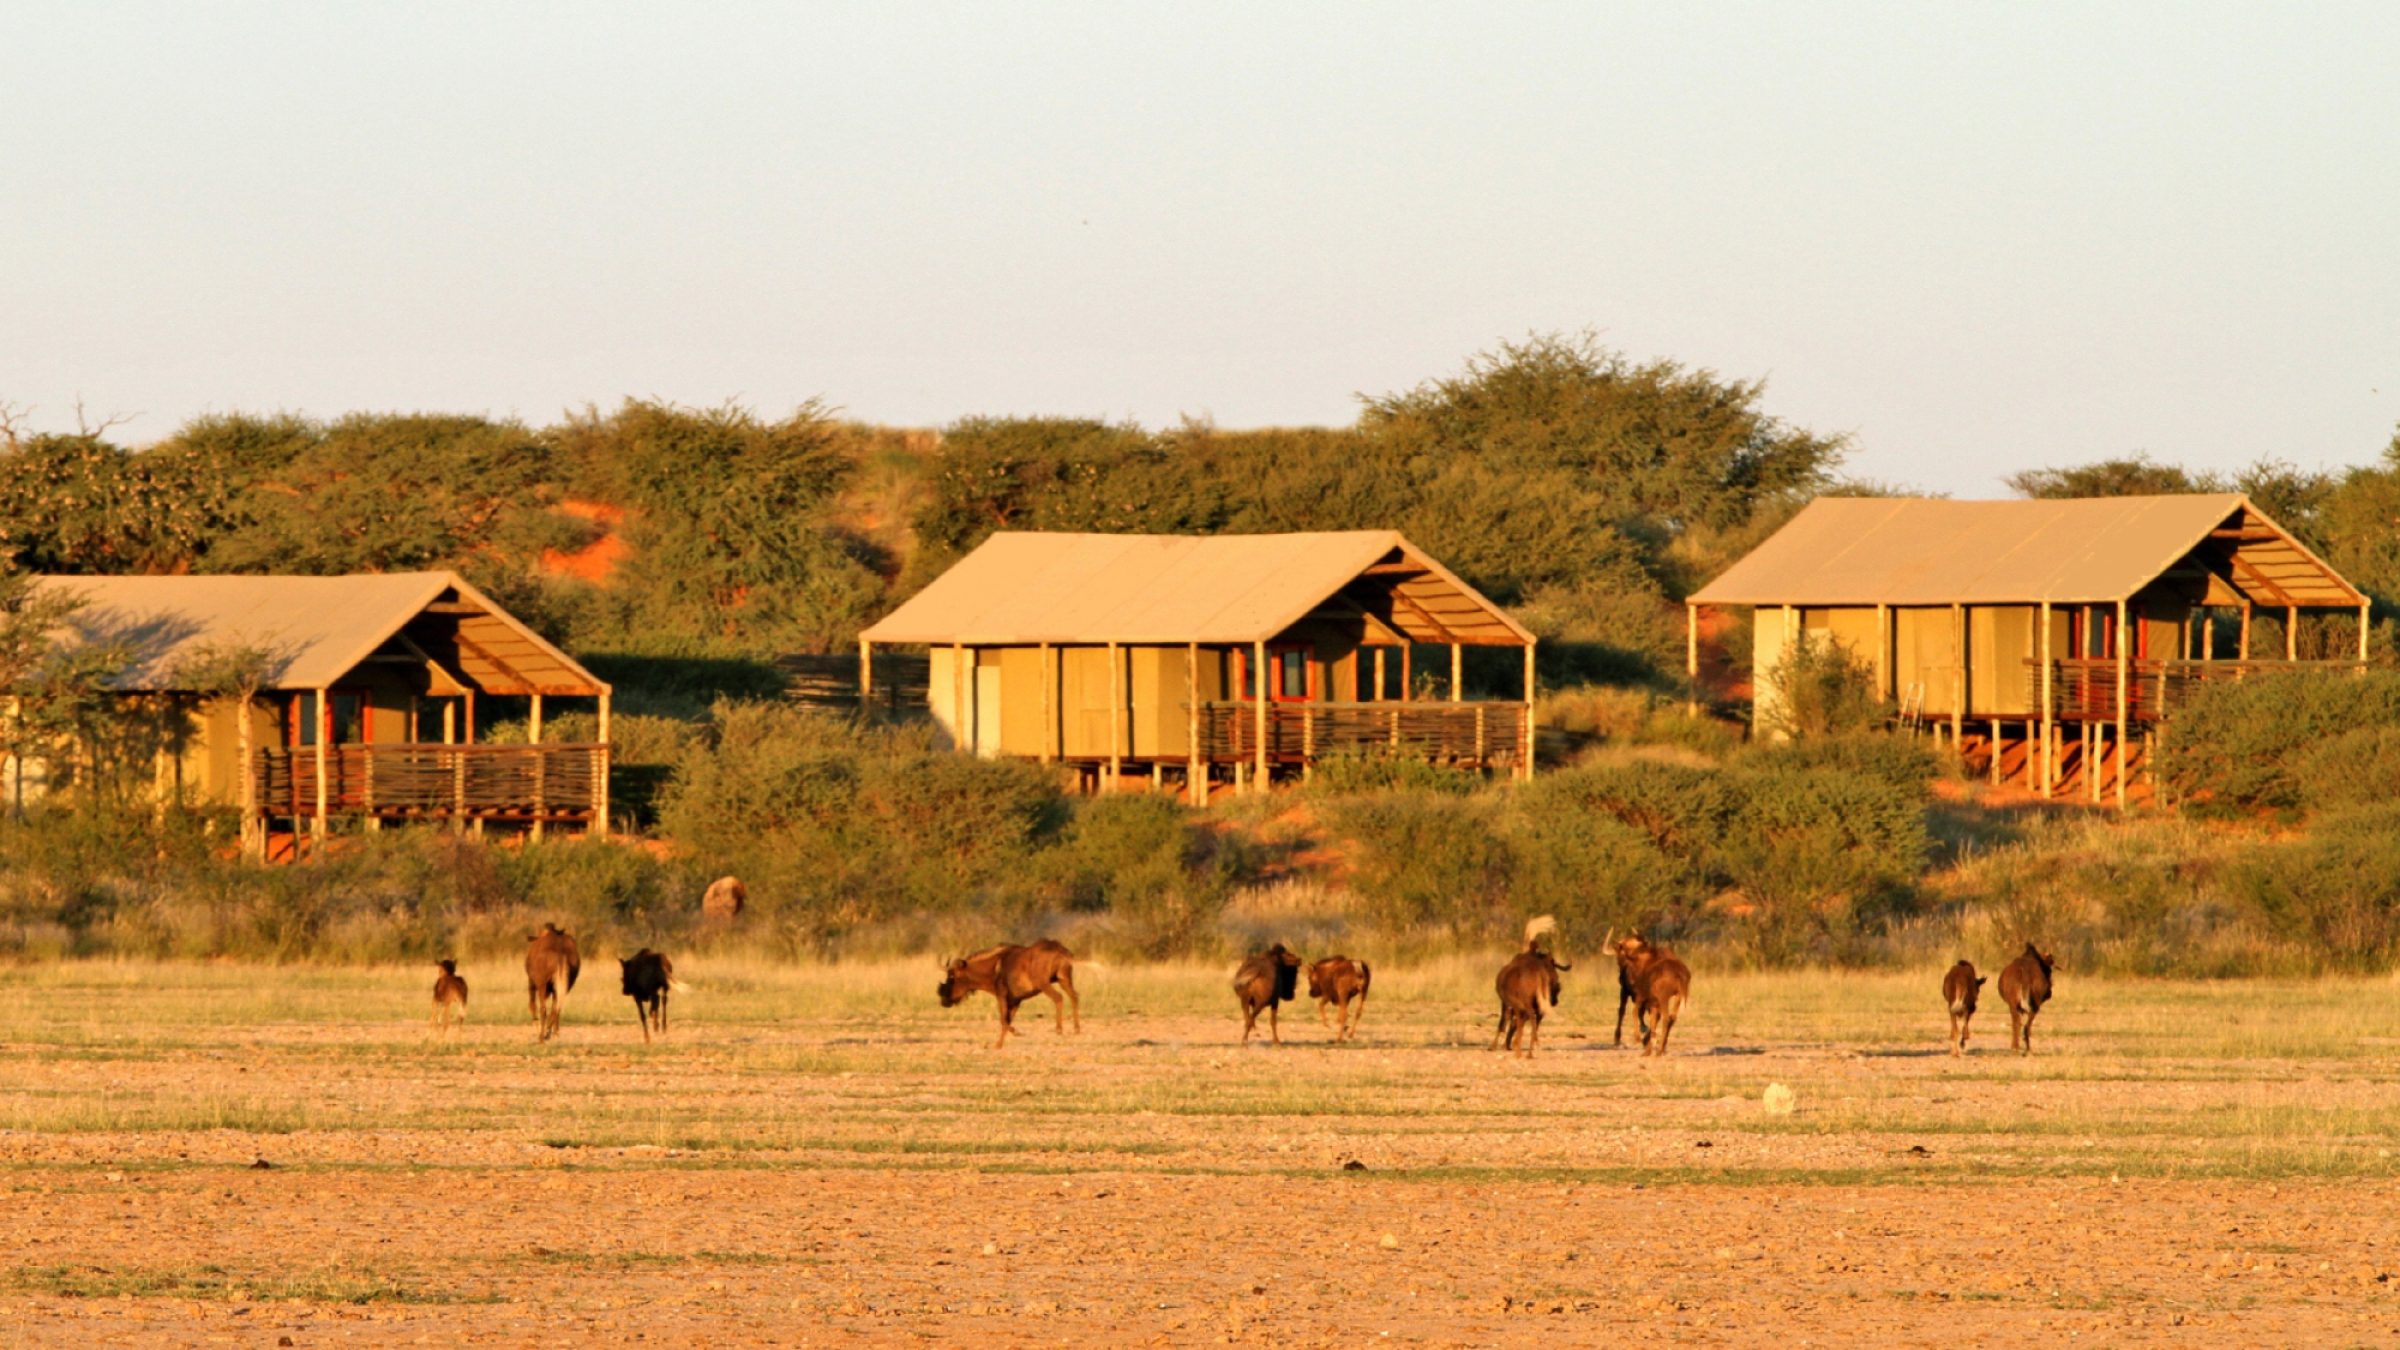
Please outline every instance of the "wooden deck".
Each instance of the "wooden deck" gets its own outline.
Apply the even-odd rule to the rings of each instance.
[[[2128,720],[2142,725],[2163,721],[2208,683],[2297,674],[2354,674],[2365,669],[2358,661],[2178,661],[2129,661]],[[2118,662],[2113,658],[2075,658],[2052,662],[2051,703],[2054,719],[2067,722],[2113,722],[2118,714]],[[2042,681],[2041,662],[2026,661],[2030,715],[2040,717]],[[1970,720],[1987,716],[1971,713]],[[2020,719],[2028,714],[2008,714]]]
[[[609,748],[606,744],[470,745],[405,743],[330,747],[325,754],[327,814],[384,819],[500,820],[591,823],[605,810]],[[267,749],[256,753],[258,799],[269,816],[313,817],[318,802],[318,758],[314,749]]]
[[[1437,762],[1483,767],[1521,765],[1528,708],[1523,702],[1380,702],[1356,703],[1269,703],[1265,742],[1267,759],[1274,764],[1304,764],[1331,753],[1377,751]],[[1255,700],[1208,702],[1200,709],[1201,749],[1208,763],[1254,763],[1260,746]]]

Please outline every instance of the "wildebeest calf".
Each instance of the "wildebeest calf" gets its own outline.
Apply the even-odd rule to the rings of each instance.
[[[1268,949],[1248,957],[1237,970],[1233,984],[1244,1015],[1243,1043],[1247,1044],[1253,1032],[1256,1018],[1262,1010],[1269,1015],[1271,1038],[1279,1046],[1279,1003],[1295,998],[1301,958],[1278,942]]]
[[[1371,970],[1367,962],[1336,955],[1319,960],[1308,967],[1309,995],[1318,1001],[1321,1024],[1327,1023],[1331,1014],[1338,1008],[1341,1017],[1336,1042],[1349,1039],[1362,1016],[1371,980]]]
[[[646,1043],[650,1041],[653,1021],[660,1035],[667,1031],[666,1009],[667,995],[674,986],[671,960],[665,955],[645,948],[630,958],[620,958],[622,991],[634,1001]]]
[[[468,992],[466,981],[455,972],[455,960],[445,959],[436,963],[441,972],[433,988],[432,1023],[437,1030],[448,1029],[454,1022],[462,1027],[466,1019]]]
[[[530,935],[526,963],[530,1009],[537,1026],[537,1041],[546,1041],[557,1033],[564,996],[573,988],[580,971],[580,952],[575,940],[553,922],[545,924],[542,930]]]
[[[1962,1056],[1969,1032],[1969,1023],[1977,1008],[1979,991],[1988,980],[1979,976],[1971,962],[1961,957],[1945,975],[1943,983],[1943,996],[1950,1015],[1950,1053],[1954,1056]]]
[[[1002,1048],[1013,1031],[1013,1014],[1021,1003],[1040,993],[1052,1000],[1060,1034],[1064,1034],[1068,1004],[1072,1004],[1076,1032],[1080,1033],[1080,1007],[1072,976],[1073,957],[1069,949],[1054,940],[1044,939],[1028,946],[1002,945],[944,963],[944,979],[936,988],[942,1007],[952,1007],[978,992],[993,994],[1000,1006],[1000,1034],[995,1048]]]
[[[2011,1046],[2021,1054],[2029,1055],[2031,1050],[2031,1028],[2037,1012],[2052,996],[2053,955],[2039,951],[2029,940],[2023,953],[2005,967],[2000,978],[2000,993],[2009,1008],[2011,1024]]]
[[[1621,970],[1629,971],[1642,1035],[1644,1056],[1664,1056],[1672,1028],[1689,998],[1692,978],[1689,967],[1665,947],[1645,944],[1629,958],[1621,952]]]
[[[1539,1028],[1548,1008],[1558,1006],[1562,987],[1560,973],[1571,969],[1571,965],[1539,947],[1540,939],[1555,929],[1555,922],[1547,915],[1530,921],[1525,930],[1525,948],[1503,967],[1494,981],[1499,1003],[1499,1022],[1491,1048],[1497,1049],[1504,1045],[1529,1059],[1538,1044]],[[1525,1047],[1518,1051],[1518,1035],[1525,1035]]]

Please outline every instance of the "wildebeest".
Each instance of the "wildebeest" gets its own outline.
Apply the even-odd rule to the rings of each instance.
[[[671,961],[665,954],[652,951],[645,947],[630,958],[620,958],[622,989],[634,1001],[646,1043],[650,1041],[653,1021],[658,1033],[664,1035],[667,1029],[666,1009],[667,995],[674,986]]]
[[[1327,1023],[1331,1014],[1338,1008],[1340,1016],[1336,1042],[1349,1039],[1362,1016],[1371,980],[1371,970],[1367,962],[1337,955],[1325,958],[1307,966],[1309,995],[1318,1001],[1321,1025]]]
[[[1233,986],[1244,1015],[1243,1043],[1247,1044],[1253,1033],[1256,1018],[1262,1010],[1269,1015],[1272,1042],[1280,1046],[1278,1007],[1280,1003],[1295,998],[1301,958],[1278,942],[1264,951],[1253,954],[1242,963],[1235,976]]]
[[[1548,1008],[1559,1005],[1561,989],[1560,973],[1571,969],[1571,965],[1539,947],[1541,938],[1555,930],[1555,922],[1549,915],[1530,920],[1524,931],[1525,948],[1504,966],[1494,981],[1500,1009],[1498,1026],[1491,1048],[1498,1049],[1504,1044],[1512,1051],[1517,1051],[1519,1033],[1525,1033],[1526,1045],[1520,1053],[1529,1059],[1538,1044],[1539,1028]]]
[[[1666,947],[1642,943],[1637,950],[1619,946],[1621,978],[1630,976],[1644,1056],[1664,1056],[1673,1025],[1689,999],[1692,976],[1688,967]]]
[[[2028,940],[2023,953],[2005,967],[2000,978],[2000,994],[2010,1010],[2012,1046],[2020,1054],[2030,1054],[2032,1025],[2038,1011],[2052,996],[2053,955],[2040,951]]]
[[[1946,973],[1943,982],[1943,996],[1950,1015],[1950,1054],[1961,1057],[1969,1034],[1969,1023],[1977,1008],[1979,991],[1988,979],[1978,976],[1972,962],[1962,958]]]
[[[999,1003],[1000,1035],[995,1048],[1004,1047],[1013,1029],[1013,1016],[1019,1004],[1040,993],[1050,997],[1061,1035],[1065,1033],[1067,1006],[1072,1004],[1076,1032],[1080,1033],[1080,1003],[1072,980],[1073,957],[1069,949],[1054,940],[1044,939],[1028,946],[1002,945],[944,963],[944,978],[936,988],[942,1007],[952,1007],[978,992],[991,993]]]
[[[1623,1021],[1629,1004],[1634,1007],[1637,1021],[1637,1029],[1646,1040],[1650,1030],[1647,1015],[1640,1007],[1637,999],[1633,971],[1645,959],[1650,946],[1637,931],[1624,939],[1616,939],[1606,945],[1616,958],[1620,996],[1613,1044],[1623,1046]]]
[[[455,972],[455,960],[445,959],[436,963],[441,972],[433,988],[432,1024],[437,1030],[450,1028],[455,1018],[456,1024],[463,1025],[466,1018],[468,994],[467,982]]]
[[[550,921],[540,931],[529,935],[529,946],[525,962],[528,980],[530,1009],[537,1026],[537,1041],[546,1041],[557,1033],[564,996],[572,989],[580,971],[580,951],[573,937]]]

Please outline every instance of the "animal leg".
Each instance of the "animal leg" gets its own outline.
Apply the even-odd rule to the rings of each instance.
[[[1014,1006],[1005,993],[996,993],[1000,1005],[999,1016],[1000,1029],[998,1039],[995,1044],[995,1049],[1004,1048],[1010,1035],[1013,1031],[1013,1018]]]
[[[1318,999],[1318,1006],[1321,1026],[1336,1029],[1336,1039],[1340,1039],[1339,1028],[1335,1027],[1332,1018],[1335,1003],[1330,999]],[[1346,1007],[1345,1009],[1345,1024],[1346,1022]]]
[[[1355,1009],[1350,1012],[1349,1029],[1346,1035],[1355,1035],[1356,1028],[1363,1019],[1364,1008],[1368,998],[1368,991],[1362,988],[1355,998]]]
[[[1508,1010],[1504,1005],[1500,1011],[1495,1031],[1495,1035],[1487,1050],[1497,1050],[1501,1048],[1504,1039],[1510,1028],[1510,1019]]]
[[[1064,1000],[1055,984],[1053,985],[1045,987],[1044,992],[1054,1005],[1054,1021],[1057,1034],[1064,1035],[1066,1030]]]
[[[1659,1029],[1657,1055],[1662,1058],[1666,1053],[1672,1029],[1679,1015],[1681,1002],[1679,998],[1670,1002],[1662,1011]]]
[[[1623,1026],[1627,1006],[1631,999],[1631,995],[1621,989],[1614,1036],[1614,1045],[1621,1048],[1624,1044],[1623,1035]]]
[[[2031,1042],[2031,1033],[2035,1018],[2038,1012],[2038,1007],[2028,1007],[2025,1017],[2023,1054],[2030,1055],[2032,1049]]]
[[[1541,1006],[1538,1002],[1528,1021],[1528,1033],[1523,1053],[1526,1058],[1531,1059],[1538,1048],[1539,1032],[1544,1016]]]
[[[1075,1033],[1080,1035],[1080,999],[1072,981],[1071,970],[1062,969],[1058,977],[1058,982],[1064,989],[1069,1002]]]
[[[667,1013],[668,993],[662,989],[656,1003],[656,1016],[659,1033],[663,1036],[667,1029]]]
[[[1242,1041],[1245,1046],[1251,1038],[1254,1030],[1256,1009],[1245,1003],[1243,1010],[1245,1020]]]
[[[645,1044],[649,1044],[651,1040],[650,1018],[649,1005],[639,999],[635,999],[637,1019],[641,1026]]]

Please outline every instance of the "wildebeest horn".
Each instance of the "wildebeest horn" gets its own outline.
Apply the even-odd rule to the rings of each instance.
[[[1607,931],[1607,937],[1604,937],[1603,950],[1613,950],[1614,946],[1613,939],[1613,934],[1614,930],[1612,925]]]

